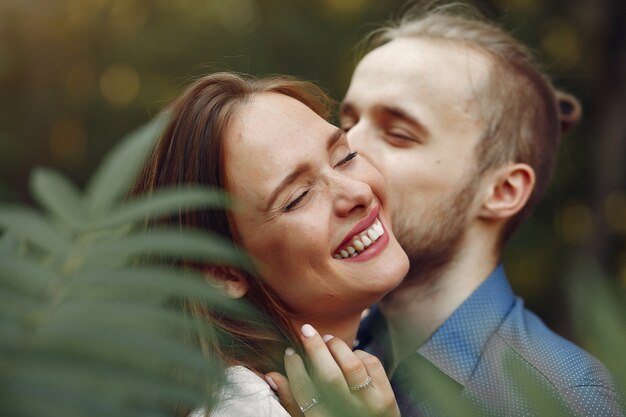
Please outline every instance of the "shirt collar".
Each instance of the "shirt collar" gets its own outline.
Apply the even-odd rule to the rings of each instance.
[[[484,346],[489,338],[502,322],[514,304],[515,296],[509,284],[502,264],[498,266],[464,303],[459,306],[449,318],[445,321],[417,351],[434,365],[457,382],[464,386],[476,367]]]

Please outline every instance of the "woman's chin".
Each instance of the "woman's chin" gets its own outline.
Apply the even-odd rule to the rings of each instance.
[[[407,255],[401,248],[398,242],[394,240],[391,242],[387,251],[388,253],[385,262],[377,276],[377,278],[385,288],[385,294],[400,285],[408,272],[410,264]]]
[[[401,284],[408,270],[408,259],[405,258],[407,262],[400,262],[396,263],[394,268],[387,267],[378,275],[374,279],[370,280],[367,284],[363,283],[367,288],[371,298],[370,305],[375,303],[382,299],[385,295],[393,290]]]

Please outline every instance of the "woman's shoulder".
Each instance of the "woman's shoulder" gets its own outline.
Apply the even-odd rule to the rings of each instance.
[[[290,417],[288,413],[280,404],[279,399],[267,383],[259,376],[250,370],[242,366],[234,366],[227,368],[225,382],[217,396],[217,403],[209,415],[215,417]],[[189,417],[199,417],[204,416],[203,410],[197,410]]]

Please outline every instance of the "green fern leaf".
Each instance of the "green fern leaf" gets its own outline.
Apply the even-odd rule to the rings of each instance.
[[[13,206],[0,208],[0,226],[11,231],[15,235],[54,255],[62,255],[69,252],[71,244],[66,234],[61,233],[59,229],[55,227],[46,219],[38,213],[30,208]]]
[[[87,197],[86,208],[90,216],[97,218],[104,215],[110,208],[126,194],[140,171],[147,156],[152,150],[157,139],[167,120],[167,115],[163,114],[129,135],[115,148],[111,152],[100,166],[88,185],[86,193]]]
[[[102,243],[95,243],[85,248],[86,261],[92,265],[107,266],[124,264],[134,257],[150,255],[173,259],[180,259],[209,262],[217,262],[232,265],[245,266],[247,259],[244,254],[229,241],[215,234],[203,233],[193,230],[152,229],[123,237],[114,241]]]
[[[105,270],[91,271],[86,271],[75,277],[69,285],[81,300],[137,300],[143,303],[163,303],[173,298],[191,300],[202,301],[226,311],[236,314],[252,315],[257,314],[257,310],[253,308],[247,303],[243,303],[225,296],[221,290],[210,284],[206,277],[198,273],[187,272],[178,268],[154,267],[143,266],[110,271]],[[69,297],[73,296],[70,292]]]
[[[93,227],[101,228],[106,227],[116,227],[124,224],[142,222],[149,218],[157,218],[184,210],[191,210],[201,208],[227,207],[229,202],[227,195],[223,192],[218,190],[196,187],[190,187],[186,188],[177,188],[160,190],[145,196],[141,196],[129,201],[114,211],[100,222],[95,224]]]
[[[39,168],[31,175],[31,193],[38,203],[52,214],[74,228],[78,228],[84,222],[84,214],[82,198],[78,190],[64,177],[55,171],[49,169]]]

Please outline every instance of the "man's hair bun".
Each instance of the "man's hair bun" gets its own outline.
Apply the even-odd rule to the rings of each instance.
[[[557,102],[559,113],[559,117],[561,128],[561,134],[563,135],[568,133],[576,126],[582,115],[582,108],[579,101],[573,96],[562,91],[556,91],[555,95]]]

